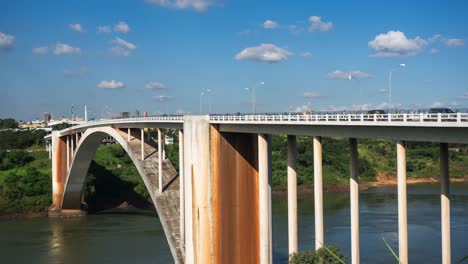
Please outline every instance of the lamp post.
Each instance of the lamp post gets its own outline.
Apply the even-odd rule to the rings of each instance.
[[[393,68],[389,71],[389,109],[391,110],[393,108],[392,101],[392,73],[400,68],[406,67],[406,64],[399,64],[397,67]]]
[[[245,88],[245,90],[253,92],[252,93],[252,113],[255,114],[256,110],[256,105],[255,88],[259,85],[264,85],[265,83],[266,82],[262,81],[257,84],[253,85],[252,88]]]
[[[354,78],[354,81],[355,79],[358,85],[359,91],[359,103],[360,105],[359,110],[362,111],[363,109],[362,92],[362,88],[360,80],[358,78]],[[353,80],[353,76],[350,74],[349,73],[348,80]]]
[[[200,99],[199,114],[202,114],[203,108],[203,96],[207,93],[211,92],[213,90],[207,89],[206,90],[202,90],[200,94]],[[209,103],[209,112],[211,112],[211,100]]]

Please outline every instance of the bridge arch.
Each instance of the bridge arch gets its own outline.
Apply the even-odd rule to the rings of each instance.
[[[178,219],[179,215],[173,213],[169,215],[174,217],[167,217],[168,213],[164,211],[170,210],[172,204],[168,206],[163,203],[168,200],[173,200],[175,196],[178,196],[178,188],[172,188],[166,191],[167,193],[160,194],[157,189],[158,184],[154,183],[155,177],[150,177],[148,170],[145,170],[145,163],[149,161],[142,161],[140,152],[132,150],[131,143],[126,140],[126,133],[111,127],[96,127],[87,129],[78,142],[75,153],[72,158],[69,170],[63,187],[62,209],[80,209],[81,205],[81,197],[87,173],[91,163],[98,148],[106,137],[111,136],[119,143],[129,156],[135,166],[147,189],[158,215],[166,236],[172,254],[176,263],[183,262],[182,249],[179,240]],[[171,199],[163,199],[163,195],[169,195]],[[174,176],[174,180],[172,184],[179,179]],[[140,141],[140,139],[136,138],[134,139]],[[175,211],[178,213],[178,207]],[[172,223],[177,222],[177,224]]]

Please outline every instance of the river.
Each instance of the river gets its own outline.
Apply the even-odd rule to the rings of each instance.
[[[153,211],[136,210],[118,211],[114,210],[81,218],[67,219],[53,219],[43,218],[16,220],[0,220],[0,263],[170,263],[172,259],[162,228]],[[360,195],[360,223],[361,263],[396,263],[382,239],[383,238],[397,251],[397,206],[396,187],[381,187],[362,191]],[[438,194],[438,184],[408,185],[409,263],[440,263],[440,198]],[[349,193],[324,193],[324,202],[325,243],[338,245],[348,257],[350,256]],[[452,197],[451,216],[452,260],[454,264],[468,254],[468,183],[452,183],[451,188]],[[273,220],[274,263],[285,263],[287,258],[287,197],[273,197]],[[301,197],[298,201],[298,210],[299,250],[305,250],[314,248],[313,236],[314,232],[313,198]]]

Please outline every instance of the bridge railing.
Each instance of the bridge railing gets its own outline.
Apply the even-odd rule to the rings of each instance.
[[[411,123],[418,122],[416,123],[429,122],[468,122],[468,113],[452,113],[448,114],[438,113],[437,114],[423,113],[413,114],[403,113],[401,114],[305,114],[301,115],[277,114],[273,115],[269,114],[249,115],[216,115],[210,116],[210,120],[216,122],[328,122],[332,123],[343,122],[404,122]]]

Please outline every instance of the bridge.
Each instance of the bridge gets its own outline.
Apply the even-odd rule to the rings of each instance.
[[[296,157],[296,136],[310,136],[313,144],[314,160],[315,246],[318,250],[324,243],[322,167],[322,137],[338,137],[349,138],[350,167],[351,263],[360,263],[359,220],[358,139],[371,138],[396,140],[398,195],[398,219],[399,259],[403,264],[408,261],[406,171],[406,141],[434,142],[440,144],[441,243],[442,263],[451,263],[450,230],[449,159],[448,143],[468,144],[468,113],[451,114],[340,114],[288,115],[212,115],[162,116],[102,120],[85,123],[59,131],[54,131],[47,138],[51,148],[53,198],[50,216],[63,216],[80,214],[84,181],[95,152],[105,138],[111,136],[124,148],[135,165],[147,188],[160,220],[176,263],[272,263],[271,182],[271,134],[286,134],[288,154],[288,236],[290,253],[298,252]],[[163,136],[166,129],[179,130],[179,173],[165,157]],[[158,139],[155,143],[147,134],[144,129],[158,129]]]

